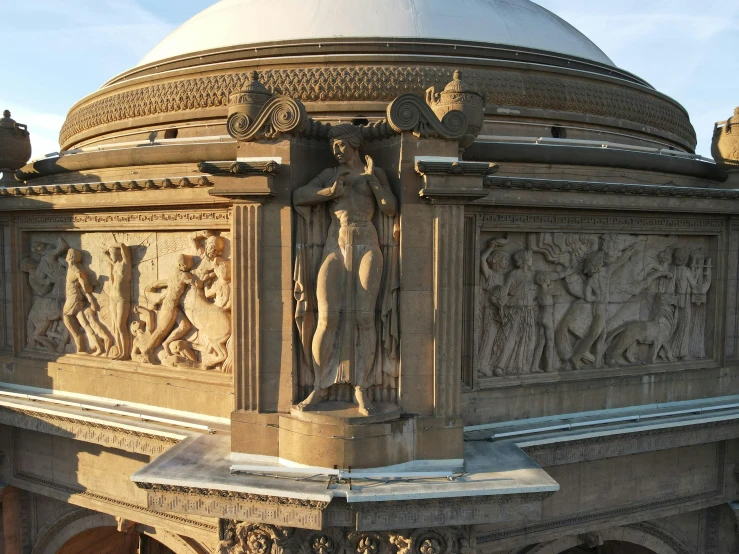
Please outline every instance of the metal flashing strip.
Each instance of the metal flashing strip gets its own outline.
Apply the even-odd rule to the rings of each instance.
[[[230,420],[226,419],[146,405],[131,403],[86,395],[76,394],[3,383],[0,387],[0,403],[4,398],[8,402],[13,399],[34,403],[40,403],[71,408],[80,410],[136,419],[140,421],[158,423],[197,431],[210,433],[218,431],[228,431],[230,427]],[[31,409],[27,404],[21,404],[24,408]],[[67,414],[70,418],[74,416]]]
[[[685,402],[663,405],[656,405],[632,408],[600,412],[605,417],[598,417],[598,412],[593,412],[550,418],[544,418],[470,427],[465,428],[465,434],[475,433],[476,437],[487,436],[486,440],[495,441],[510,439],[521,447],[557,442],[564,442],[585,438],[688,426],[739,419],[739,402],[736,397],[728,397],[734,401],[716,403],[712,402],[695,403],[687,406]],[[532,437],[576,430],[580,430],[579,434],[558,435],[536,440]],[[676,409],[661,409],[673,405]],[[560,420],[560,424],[550,424]],[[489,435],[483,432],[494,431]]]
[[[90,417],[72,413],[68,411],[56,410],[10,401],[0,399],[0,407],[4,407],[14,409],[57,417],[71,419],[96,425],[101,425],[115,427],[124,430],[160,437],[170,438],[180,441],[188,437],[188,435],[170,432],[164,430],[125,424],[120,422],[114,422],[105,419]]]

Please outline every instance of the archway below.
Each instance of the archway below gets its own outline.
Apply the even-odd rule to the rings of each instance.
[[[571,548],[561,554],[655,554],[654,551],[642,546],[627,542],[621,541],[605,541],[603,545],[591,548],[582,545]]]
[[[56,554],[176,554],[172,550],[152,538],[145,535],[133,535],[120,532],[114,527],[105,526],[88,529],[79,533],[66,541]]]

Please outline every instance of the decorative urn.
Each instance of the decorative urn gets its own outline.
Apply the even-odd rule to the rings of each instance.
[[[739,106],[734,111],[734,115],[726,121],[716,123],[713,136],[711,152],[717,164],[723,166],[727,169],[739,169]]]
[[[466,134],[460,141],[460,148],[464,149],[472,144],[482,128],[484,117],[484,100],[481,94],[461,80],[461,74],[457,69],[454,73],[452,82],[448,83],[442,92],[437,93],[435,87],[430,87],[426,92],[426,100],[428,104],[440,120],[448,113],[455,110],[463,112],[467,119],[468,125]]]
[[[23,167],[29,161],[32,152],[31,147],[30,136],[26,125],[20,124],[11,119],[11,113],[6,109],[0,119],[0,172],[12,172]]]
[[[227,124],[230,134],[234,136],[250,127],[255,121],[257,116],[264,106],[274,95],[259,81],[259,75],[257,71],[253,71],[250,75],[250,81],[238,92],[231,94],[229,98],[228,120]]]

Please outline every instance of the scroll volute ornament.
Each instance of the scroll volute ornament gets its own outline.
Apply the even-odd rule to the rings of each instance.
[[[455,111],[461,112],[467,117],[467,129],[465,135],[460,141],[460,148],[464,149],[472,144],[482,128],[484,117],[484,99],[480,93],[475,90],[461,79],[460,71],[454,71],[453,79],[441,92],[437,92],[435,87],[430,87],[426,92],[426,101],[439,119],[443,120],[444,116],[450,112]]]
[[[10,170],[14,171],[21,168],[27,163],[31,156],[31,148],[30,135],[25,125],[18,123],[11,118],[11,113],[6,109],[0,119],[0,171],[5,170]]]
[[[739,169],[739,106],[734,111],[734,115],[726,121],[716,123],[713,136],[711,153],[717,163],[727,169]]]
[[[230,136],[240,141],[248,142],[260,139],[277,139],[284,133],[301,133],[305,128],[308,121],[307,111],[301,102],[286,96],[275,96],[260,82],[258,73],[255,71],[251,74],[249,83],[240,91],[229,96],[229,102],[227,128]]]

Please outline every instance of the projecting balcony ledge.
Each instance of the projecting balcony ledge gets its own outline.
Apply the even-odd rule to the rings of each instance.
[[[133,475],[131,480],[149,492],[149,505],[157,510],[221,517],[234,517],[270,523],[296,518],[295,511],[303,512],[301,527],[312,528],[316,525],[356,525],[362,529],[395,529],[410,517],[435,518],[439,525],[457,525],[524,518],[539,514],[542,500],[559,490],[559,485],[514,443],[467,442],[463,460],[416,462],[412,465],[354,471],[289,466],[276,458],[234,462],[231,455],[229,438],[221,435],[204,435],[185,440]]]

